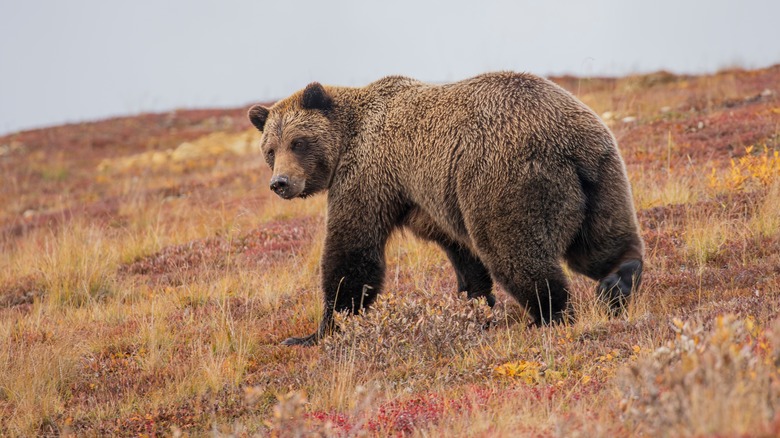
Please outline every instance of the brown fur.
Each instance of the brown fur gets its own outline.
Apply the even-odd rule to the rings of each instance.
[[[355,311],[370,304],[383,287],[385,243],[393,230],[404,225],[420,237],[440,243],[456,269],[459,288],[474,297],[485,296],[492,305],[492,280],[496,281],[529,310],[536,324],[560,320],[568,309],[568,284],[559,262],[564,258],[572,269],[600,282],[599,293],[618,312],[640,281],[643,249],[625,168],[611,132],[590,109],[557,85],[533,75],[503,72],[487,74],[448,85],[432,85],[401,77],[387,77],[362,88],[324,87],[316,83],[267,109],[257,106],[250,109],[250,120],[263,132],[261,147],[277,178],[287,178],[285,188],[276,192],[287,199],[329,189],[327,231],[322,263],[325,312],[320,329],[308,337],[287,339],[286,344],[313,344],[330,330],[332,311]]]

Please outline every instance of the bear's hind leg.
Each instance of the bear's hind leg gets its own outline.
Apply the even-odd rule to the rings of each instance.
[[[485,241],[480,249],[480,254],[493,276],[518,303],[524,306],[537,326],[567,321],[570,317],[568,283],[558,260],[546,248],[529,246],[526,240],[517,235],[515,239]]]
[[[632,259],[622,263],[617,270],[605,277],[600,281],[597,292],[600,299],[606,302],[609,306],[613,315],[618,315],[624,310],[633,291],[638,290],[641,280],[643,262],[639,259]]]
[[[628,180],[618,154],[614,152],[601,158],[597,180],[583,172],[578,174],[585,199],[585,217],[565,253],[565,258],[569,266],[575,271],[598,281],[597,294],[599,298],[607,303],[614,315],[620,314],[625,308],[631,295],[638,290],[641,280],[643,261],[643,244],[639,232]]]
[[[556,261],[542,262],[527,258],[516,257],[513,264],[516,269],[497,268],[502,273],[496,273],[497,279],[515,299],[527,309],[533,319],[533,324],[538,326],[568,321],[569,312],[569,300],[568,283],[562,270]],[[524,264],[525,268],[517,268]]]
[[[582,219],[582,200],[577,197],[576,175],[572,168],[556,167],[554,175],[543,166],[520,162],[500,174],[509,176],[507,180],[491,177],[470,182],[469,189],[473,196],[461,198],[465,224],[476,252],[497,282],[522,305],[527,309],[536,325],[567,321],[570,312],[569,303],[568,281],[562,270],[559,259],[578,229]]]

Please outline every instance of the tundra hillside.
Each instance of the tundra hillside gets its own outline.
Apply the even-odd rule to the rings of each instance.
[[[386,291],[364,316],[337,319],[344,329],[313,348],[279,346],[286,337],[314,330],[322,311],[318,279],[326,198],[282,202],[268,189],[269,169],[255,149],[258,135],[245,119],[246,110],[183,110],[24,132],[0,137],[0,435],[200,435],[206,433],[245,436],[517,436],[681,436],[780,435],[780,97],[780,66],[759,70],[731,70],[704,76],[680,76],[662,73],[613,79],[561,77],[553,79],[599,113],[613,130],[627,166],[646,250],[643,285],[623,317],[610,319],[595,297],[595,283],[572,273],[572,299],[578,318],[573,324],[529,329],[527,313],[499,289],[495,309],[455,294],[456,278],[444,254],[435,246],[399,233],[389,243]]]

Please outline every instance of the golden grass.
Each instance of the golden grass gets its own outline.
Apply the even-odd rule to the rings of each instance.
[[[679,204],[687,204],[696,202],[701,199],[703,191],[699,180],[692,175],[686,175],[675,178],[664,178],[660,181],[643,178],[632,181],[632,189],[636,207],[638,209],[645,209],[660,206]],[[643,169],[640,171],[647,171],[647,169]]]
[[[13,406],[5,426],[9,432],[16,434],[25,434],[39,426],[42,422],[53,421],[64,411],[64,406],[67,399],[67,386],[74,378],[77,371],[79,354],[84,348],[73,333],[65,333],[66,338],[54,343],[24,343],[25,338],[33,336],[52,337],[51,326],[31,323],[3,321],[0,327],[3,342],[0,352],[0,380],[4,399],[8,400]]]
[[[721,249],[725,246],[734,230],[734,226],[731,223],[718,221],[714,218],[709,216],[702,218],[692,218],[687,222],[684,235],[686,248],[688,255],[695,263],[698,268],[702,269],[720,253]]]
[[[766,196],[757,210],[755,215],[752,216],[748,228],[758,237],[762,237],[766,238],[776,236],[780,230],[780,181],[776,181],[770,187]]]

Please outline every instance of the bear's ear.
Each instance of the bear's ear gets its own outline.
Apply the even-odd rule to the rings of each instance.
[[[304,109],[319,110],[326,112],[330,111],[333,105],[332,99],[321,84],[317,82],[313,82],[304,89],[301,99],[301,104]]]
[[[268,109],[260,105],[254,105],[249,109],[248,113],[248,117],[252,124],[261,132],[263,131],[269,112]]]

